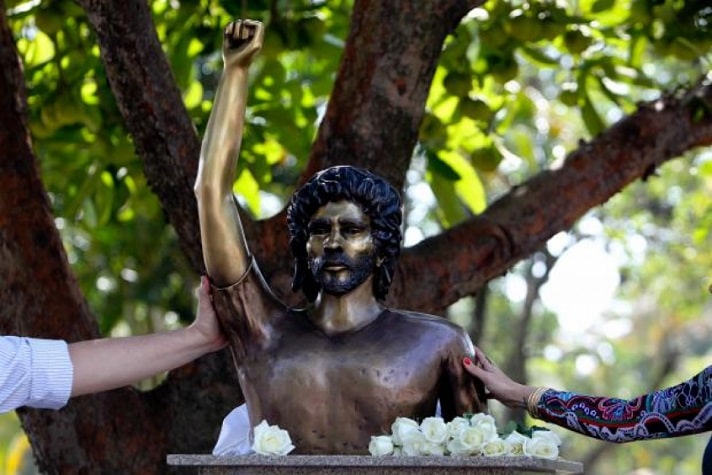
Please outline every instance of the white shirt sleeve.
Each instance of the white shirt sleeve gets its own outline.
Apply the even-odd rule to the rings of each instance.
[[[65,341],[8,336],[0,336],[0,413],[10,411],[22,406],[38,408],[58,409],[65,405],[70,397],[73,378],[73,367],[69,355],[68,346]]]

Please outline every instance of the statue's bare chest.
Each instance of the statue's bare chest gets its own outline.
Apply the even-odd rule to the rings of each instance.
[[[326,404],[336,408],[342,404],[352,406],[360,401],[381,400],[409,406],[416,405],[435,397],[435,389],[442,374],[445,356],[442,349],[448,346],[416,325],[410,326],[396,319],[373,323],[356,333],[339,336],[327,336],[303,322],[288,322],[280,328],[266,347],[259,348],[245,360],[241,372],[242,387],[260,395],[260,399],[265,408],[288,405],[294,409],[303,405]]]

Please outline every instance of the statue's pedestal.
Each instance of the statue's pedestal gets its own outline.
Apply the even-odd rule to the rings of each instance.
[[[491,475],[584,474],[582,463],[563,460],[550,460],[521,456],[499,457],[461,457],[443,456],[439,457],[353,456],[319,456],[291,455],[278,457],[260,456],[255,455],[249,456],[233,457],[193,454],[169,454],[166,459],[169,466],[180,468],[187,472],[209,475],[240,475],[244,474],[277,475],[330,475],[334,474],[355,475],[389,475],[393,474],[436,475],[446,474]]]

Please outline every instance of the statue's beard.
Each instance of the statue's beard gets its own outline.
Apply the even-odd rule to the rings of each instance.
[[[315,259],[310,259],[309,266],[311,272],[314,279],[322,291],[325,293],[338,296],[343,295],[353,290],[363,283],[372,273],[375,267],[375,256],[373,253],[360,255],[357,259],[353,260],[341,252],[336,253],[327,253],[322,257]],[[332,265],[337,264],[345,268],[337,273],[326,271],[323,269],[327,264]]]

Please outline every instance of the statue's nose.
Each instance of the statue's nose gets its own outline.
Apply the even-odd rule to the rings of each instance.
[[[330,249],[339,248],[342,246],[342,237],[338,229],[334,227],[330,232],[326,238],[324,243],[325,247]]]

